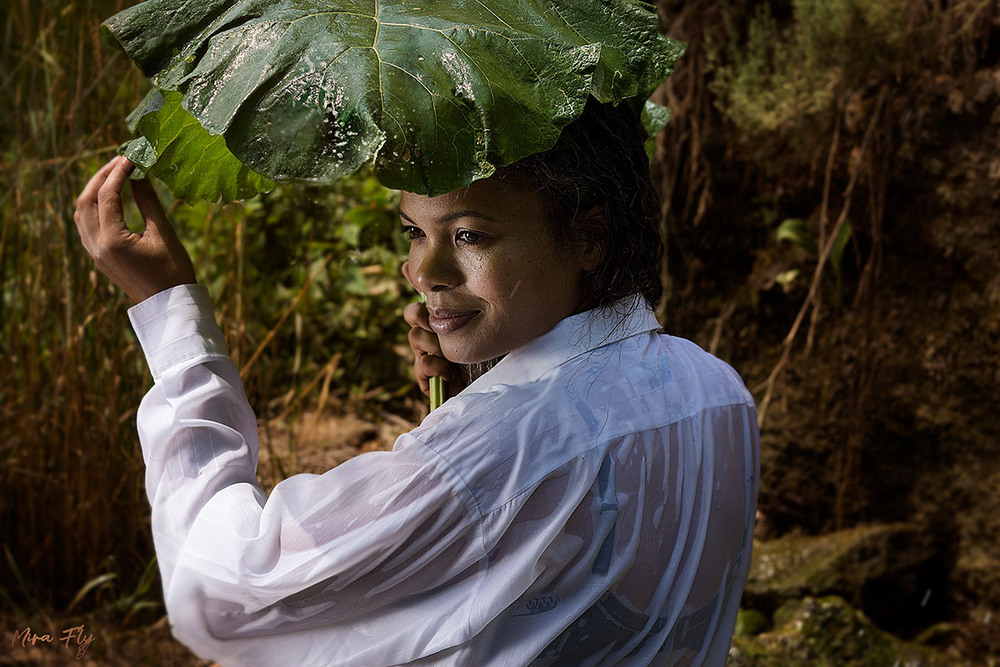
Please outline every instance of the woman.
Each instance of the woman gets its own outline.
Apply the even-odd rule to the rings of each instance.
[[[256,424],[207,297],[148,184],[134,182],[134,196],[147,224],[144,234],[130,234],[122,222],[120,194],[131,165],[115,159],[96,174],[79,198],[76,222],[85,246],[105,273],[139,303],[128,312],[156,381],[138,413],[155,543],[173,633],[199,654],[232,665],[461,665],[724,665],[749,563],[760,451],[752,400],[735,371],[686,341],[661,334],[650,305],[659,298],[657,220],[640,131],[628,110],[591,104],[551,151],[528,158],[460,191],[433,198],[403,192],[399,215],[412,247],[403,273],[428,303],[407,308],[419,382],[436,375],[470,384],[387,451],[361,455],[320,476],[293,475],[267,495],[256,485]],[[467,369],[463,380],[452,361]]]

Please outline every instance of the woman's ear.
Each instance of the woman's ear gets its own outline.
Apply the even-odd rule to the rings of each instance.
[[[576,218],[574,225],[575,236],[579,239],[582,257],[582,268],[589,273],[599,267],[606,255],[609,243],[609,227],[603,204],[598,204]]]

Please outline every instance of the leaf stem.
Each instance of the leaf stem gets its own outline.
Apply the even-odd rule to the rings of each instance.
[[[446,382],[440,377],[429,377],[429,386],[430,412],[441,406],[446,399]],[[426,303],[426,296],[421,292],[420,297],[421,303]]]

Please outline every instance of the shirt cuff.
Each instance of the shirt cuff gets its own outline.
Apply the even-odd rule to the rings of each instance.
[[[128,309],[128,315],[143,351],[154,381],[158,382],[162,374],[168,369],[196,359],[215,357],[228,357],[228,351],[223,334],[216,321],[213,306],[206,288],[198,283],[176,286],[160,292]]]

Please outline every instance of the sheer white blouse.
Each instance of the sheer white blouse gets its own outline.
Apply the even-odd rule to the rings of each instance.
[[[734,370],[686,340],[657,333],[660,325],[640,298],[621,303],[625,317],[596,310],[566,318],[551,331],[505,357],[499,364],[396,441],[392,452],[365,453],[321,475],[294,475],[265,494],[256,482],[257,425],[203,286],[178,286],[138,304],[128,312],[155,380],[138,413],[153,533],[172,632],[196,653],[228,665],[574,665],[724,665],[749,564],[758,485],[759,441],[752,398]]]

